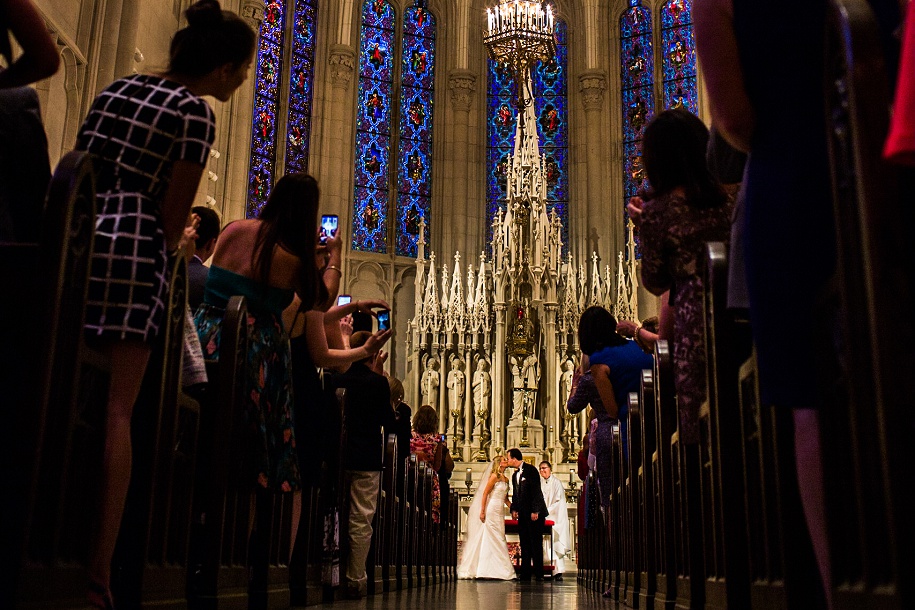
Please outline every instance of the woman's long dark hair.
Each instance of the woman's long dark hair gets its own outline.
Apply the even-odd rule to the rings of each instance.
[[[224,65],[230,64],[234,67],[240,66],[253,56],[256,40],[256,34],[246,22],[233,12],[222,10],[218,0],[200,0],[189,7],[185,13],[189,25],[178,31],[172,39],[170,50],[169,72],[192,77],[203,76]]]
[[[683,188],[689,205],[699,208],[714,208],[726,202],[726,196],[719,183],[708,169],[706,154],[710,132],[699,118],[685,109],[673,109],[661,112],[646,127],[643,138],[643,162],[652,191],[646,194],[648,199],[666,195],[678,187]]]
[[[295,173],[285,175],[276,183],[258,217],[261,222],[255,245],[256,258],[254,264],[256,279],[265,284],[269,283],[274,251],[278,245],[300,259],[302,269],[301,290],[297,290],[304,310],[308,310],[327,299],[327,292],[317,270],[315,263],[318,229],[318,212],[319,190],[315,179],[307,174]]]
[[[625,345],[627,340],[616,332],[617,323],[613,315],[602,306],[591,306],[584,311],[579,319],[578,334],[580,349],[585,354],[590,355],[604,348]]]

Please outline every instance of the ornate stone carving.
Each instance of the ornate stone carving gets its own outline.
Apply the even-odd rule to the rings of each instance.
[[[468,70],[453,70],[449,76],[449,85],[451,92],[451,98],[457,110],[465,111],[469,111],[475,89],[476,75]]]
[[[242,8],[242,16],[248,20],[249,24],[257,28],[259,28],[264,18],[264,3],[259,1],[251,0],[246,0]],[[189,2],[182,2],[182,4],[189,5]]]
[[[582,95],[582,100],[585,110],[599,110],[602,104],[604,91],[606,87],[606,76],[604,72],[599,70],[587,70],[579,76],[580,91]]]
[[[330,48],[329,66],[331,79],[334,87],[347,89],[352,80],[355,69],[356,52],[349,45],[335,44]]]

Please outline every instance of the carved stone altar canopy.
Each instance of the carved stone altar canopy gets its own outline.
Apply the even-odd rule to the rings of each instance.
[[[457,461],[485,461],[513,446],[556,462],[575,460],[581,433],[588,429],[583,415],[566,418],[567,382],[562,390],[563,364],[579,361],[577,322],[586,306],[603,305],[619,318],[630,319],[637,310],[635,253],[631,249],[625,262],[620,252],[615,288],[609,264],[602,275],[597,254],[592,255],[590,275],[564,251],[560,218],[547,209],[546,159],[540,152],[540,139],[531,91],[530,66],[538,59],[550,59],[555,52],[552,36],[552,13],[539,2],[506,0],[488,12],[484,40],[493,58],[509,66],[521,83],[513,151],[507,165],[505,206],[492,218],[493,239],[490,253],[480,253],[477,264],[467,264],[466,277],[461,270],[461,253],[455,253],[450,274],[447,262],[437,264],[434,252],[427,260],[425,249],[425,222],[421,219],[416,274],[415,317],[409,322],[407,392],[433,401],[439,415],[440,431],[446,432],[452,454]],[[455,103],[460,107],[473,90],[473,81],[452,73],[451,86]],[[581,84],[595,98],[603,93],[603,75],[595,74]],[[471,362],[487,361],[485,378],[472,374]],[[463,393],[453,386],[459,380],[466,384]],[[530,47],[510,46],[511,40]],[[492,385],[484,391],[481,379]],[[474,409],[485,402],[489,409]]]

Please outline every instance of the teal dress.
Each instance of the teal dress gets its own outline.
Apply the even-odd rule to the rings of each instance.
[[[205,361],[218,362],[221,330],[228,299],[234,295],[244,296],[247,302],[249,343],[246,373],[246,391],[245,422],[247,434],[245,468],[243,475],[263,487],[283,492],[297,490],[300,486],[300,473],[297,461],[293,409],[293,386],[289,337],[282,323],[282,312],[293,300],[293,291],[263,285],[251,279],[212,265],[208,275],[203,302],[196,312],[195,321]]]

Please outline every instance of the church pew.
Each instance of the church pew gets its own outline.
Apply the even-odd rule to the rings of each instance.
[[[655,504],[653,500],[654,481],[651,461],[656,449],[655,424],[656,420],[654,386],[654,371],[646,368],[642,373],[639,400],[639,433],[640,437],[639,448],[640,462],[638,468],[638,497],[640,532],[638,544],[640,549],[638,598],[640,608],[647,609],[653,608],[657,581],[656,562]]]
[[[420,568],[419,582],[421,586],[428,586],[431,581],[430,576],[431,570],[430,566],[431,552],[431,547],[429,543],[429,538],[433,528],[432,510],[433,484],[433,472],[429,462],[421,462],[421,501],[420,505],[422,509],[420,525],[415,533],[417,541],[418,561]]]
[[[416,546],[418,542],[416,534],[416,529],[419,522],[418,498],[419,480],[419,472],[418,461],[415,454],[411,453],[407,460],[405,493],[406,499],[402,541],[403,549],[403,568],[405,588],[419,587],[419,583],[417,579],[417,557]]]
[[[655,429],[655,450],[652,456],[652,475],[654,487],[654,504],[657,571],[655,601],[655,608],[672,609],[677,601],[677,549],[676,535],[677,525],[674,507],[674,474],[677,465],[670,450],[671,438],[675,433],[678,424],[673,375],[673,366],[668,341],[658,340],[654,351]]]
[[[623,537],[627,535],[623,528],[622,508],[623,472],[622,446],[618,424],[614,424],[612,430],[612,442],[611,449],[612,463],[611,467],[612,477],[610,500],[610,504],[606,512],[607,526],[609,537],[606,556],[606,568],[604,572],[606,589],[611,592],[610,597],[615,600],[620,600],[620,594],[624,589],[624,585],[621,580],[621,566]]]
[[[385,543],[379,559],[381,567],[383,591],[388,592],[397,589],[394,584],[395,572],[395,540],[398,530],[398,512],[397,481],[401,473],[399,472],[397,454],[398,450],[396,434],[389,434],[386,445],[382,485],[386,498],[384,509],[385,535]]]
[[[641,585],[641,517],[640,475],[642,454],[641,449],[641,436],[642,416],[638,393],[630,393],[628,411],[628,460],[624,466],[624,508],[626,516],[624,531],[625,535],[625,544],[624,565],[626,586],[624,600],[625,604],[631,608],[641,608],[639,604]]]
[[[814,557],[801,506],[797,482],[794,454],[792,413],[787,409],[762,406],[759,399],[758,376],[754,354],[740,367],[740,408],[745,479],[751,606],[762,608],[782,608],[814,606],[820,602]]]
[[[302,441],[314,444],[306,453],[305,463],[300,459],[304,482],[300,520],[289,568],[290,605],[294,607],[314,605],[332,597],[333,592],[334,572],[338,583],[340,568],[339,535],[340,477],[342,473],[340,462],[342,435],[342,413],[345,390],[334,388],[332,375],[326,371],[322,377],[323,394],[311,404],[307,416],[317,422],[319,433]],[[309,470],[311,476],[304,476]]]
[[[153,605],[164,608],[185,607],[188,538],[190,529],[199,411],[199,403],[182,395],[180,388],[181,360],[183,352],[187,278],[185,258],[178,256],[171,259],[170,281],[165,319],[153,349],[134,410],[131,428],[133,455],[131,479],[113,563],[112,589],[119,602],[126,606]]]
[[[342,594],[342,584],[345,574],[345,553],[347,545],[347,524],[348,516],[347,501],[348,493],[343,465],[346,444],[344,420],[345,406],[347,397],[345,388],[335,388],[334,393],[334,407],[324,422],[330,429],[332,438],[328,445],[328,452],[325,458],[325,474],[321,486],[323,525],[322,535],[321,578],[324,603],[331,603],[338,593]]]
[[[232,296],[227,305],[222,330],[219,362],[207,364],[208,390],[202,406],[199,437],[200,455],[197,464],[197,481],[193,512],[195,519],[191,541],[188,594],[189,606],[194,609],[248,608],[247,550],[248,513],[251,502],[250,486],[239,480],[242,434],[241,420],[245,401],[245,381],[248,346],[246,301],[242,296]]]
[[[390,586],[385,583],[387,547],[391,535],[389,531],[391,524],[388,504],[392,505],[394,480],[391,471],[394,464],[396,453],[396,436],[388,434],[384,448],[383,469],[381,475],[381,483],[378,494],[376,509],[372,524],[373,530],[370,548],[366,563],[366,571],[369,594],[375,594],[390,590]]]
[[[903,169],[883,161],[881,153],[888,128],[894,74],[884,57],[878,24],[868,2],[863,0],[834,0],[829,3],[824,87],[833,202],[837,232],[837,271],[829,302],[835,328],[832,345],[822,347],[837,358],[826,366],[825,416],[820,419],[834,604],[838,608],[915,608],[915,585],[910,577],[914,570],[915,524],[912,520],[911,466],[915,461],[915,445],[910,438],[915,425],[911,404],[915,386],[910,364],[915,360],[915,330],[911,313],[915,289],[915,266],[911,252],[911,230],[915,217],[911,203],[915,179],[911,168]]]
[[[738,384],[739,364],[747,359],[752,349],[749,324],[736,318],[727,308],[727,248],[722,242],[712,242],[706,246],[705,287],[706,344],[708,367],[708,403],[710,428],[706,446],[714,464],[707,476],[703,478],[704,504],[703,512],[706,517],[706,607],[744,608],[749,606],[749,586],[746,556],[747,551],[746,510],[744,502],[743,458],[740,446],[740,424],[738,402]]]
[[[701,476],[700,445],[681,443],[679,425],[677,428],[669,438],[669,449],[672,463],[673,507],[676,529],[674,537],[677,581],[677,605],[681,607],[703,607],[705,602],[703,573],[702,510],[700,480]],[[706,408],[704,415],[700,414],[700,424],[708,421],[708,413]],[[707,425],[700,429],[705,431],[707,437]]]
[[[83,331],[86,293],[95,222],[95,197],[94,176],[90,155],[73,151],[64,156],[56,168],[49,187],[39,243],[31,244],[0,244],[0,276],[4,286],[15,287],[15,293],[3,303],[10,321],[0,329],[0,366],[9,405],[17,405],[3,429],[0,463],[6,490],[0,521],[4,570],[0,571],[0,606],[30,608],[63,607],[83,602],[88,578],[85,567],[98,494],[109,368],[108,360],[85,343]]]

